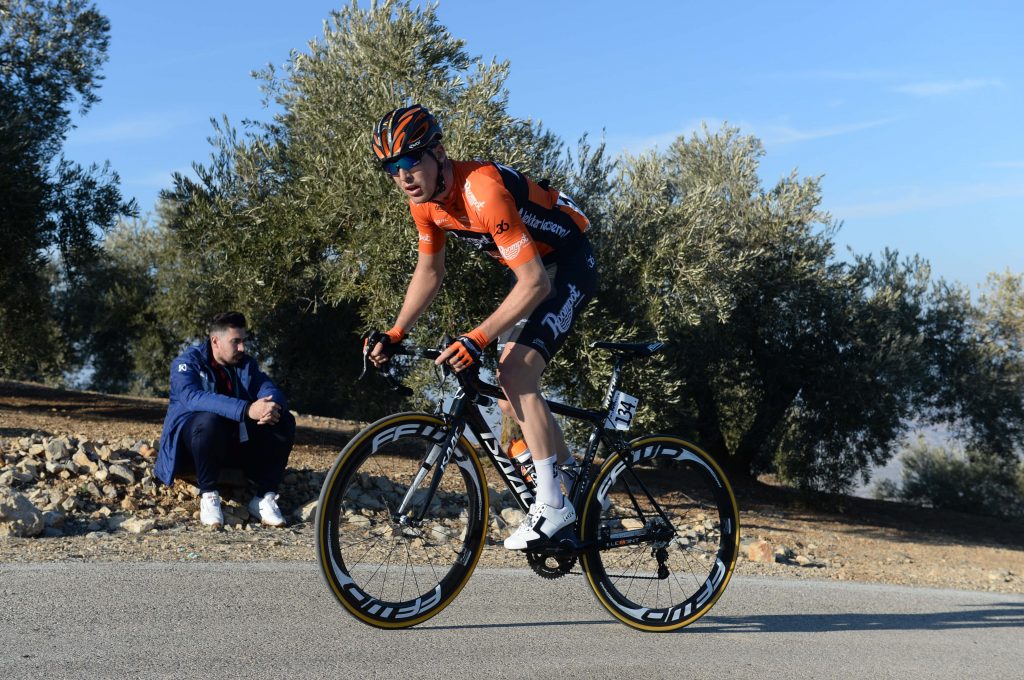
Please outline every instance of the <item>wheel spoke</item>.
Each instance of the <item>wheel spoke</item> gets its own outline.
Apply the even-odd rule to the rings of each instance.
[[[355,437],[327,477],[339,491],[324,495],[333,506],[330,537],[318,534],[318,540],[328,540],[334,558],[327,565],[321,560],[322,572],[335,586],[332,590],[346,608],[368,624],[395,626],[413,625],[441,610],[462,586],[471,572],[486,535],[484,528],[486,507],[481,507],[483,475],[475,456],[460,444],[451,462],[442,473],[438,467],[409,495],[409,489],[428,451],[437,444],[442,425],[435,416],[394,416],[395,427],[382,420]],[[415,619],[397,620],[397,611],[418,611]],[[395,512],[408,494],[408,501],[400,517]],[[347,580],[339,581],[335,570],[341,570]],[[473,559],[460,559],[467,550]],[[359,590],[343,586],[348,582]],[[421,609],[426,600],[433,604]]]
[[[679,440],[650,438],[632,462],[622,465],[609,460],[593,483],[607,489],[612,505],[605,511],[593,507],[587,514],[584,538],[602,541],[601,548],[585,555],[584,568],[589,572],[600,601],[622,621],[642,629],[670,629],[689,624],[708,610],[729,580],[716,572],[716,560],[721,560],[730,575],[734,565],[738,545],[734,499],[727,484],[704,454]],[[631,545],[619,546],[600,538],[602,524],[609,532],[646,530],[644,540]],[[711,596],[697,603],[712,576],[716,576]],[[727,521],[733,530],[723,533],[721,523]],[[682,617],[680,608],[688,605],[687,618]]]

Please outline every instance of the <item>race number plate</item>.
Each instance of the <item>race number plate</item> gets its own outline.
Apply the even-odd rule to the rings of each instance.
[[[629,429],[637,409],[639,403],[637,398],[620,391],[616,391],[613,396],[612,407],[606,421],[605,428],[624,431]]]

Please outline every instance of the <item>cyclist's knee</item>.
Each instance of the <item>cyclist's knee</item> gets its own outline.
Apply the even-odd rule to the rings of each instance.
[[[515,379],[522,379],[532,382],[538,382],[546,366],[546,362],[539,352],[531,348],[516,344],[502,355],[498,363],[498,377],[500,381],[503,374]]]
[[[518,385],[514,375],[514,370],[503,369],[499,369],[496,375],[498,384],[510,399],[514,399],[519,392]],[[512,408],[508,400],[499,400],[499,406],[505,414]]]
[[[528,370],[504,367],[504,369],[499,371],[497,375],[497,380],[499,385],[511,401],[516,399],[517,396],[532,392],[539,391],[539,382],[538,377]]]

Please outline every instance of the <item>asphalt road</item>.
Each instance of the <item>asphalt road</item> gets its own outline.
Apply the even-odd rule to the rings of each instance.
[[[735,578],[713,611],[687,629],[671,634],[640,633],[614,621],[597,603],[580,575],[546,582],[527,570],[478,570],[461,595],[445,611],[419,627],[403,631],[381,631],[356,622],[334,601],[313,564],[280,563],[236,564],[171,563],[129,564],[66,563],[0,566],[0,677],[11,680],[23,678],[448,678],[875,678],[1020,678],[1024,673],[1024,597],[830,582]]]

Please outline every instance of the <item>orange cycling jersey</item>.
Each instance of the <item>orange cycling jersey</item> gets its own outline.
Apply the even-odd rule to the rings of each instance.
[[[493,256],[513,269],[539,255],[545,264],[557,261],[560,255],[578,249],[590,222],[568,196],[531,180],[518,171],[496,163],[473,161],[452,161],[454,176],[453,190],[443,206],[433,202],[421,204],[410,203],[410,210],[419,234],[419,249],[421,253],[434,254],[442,251],[448,233]]]

